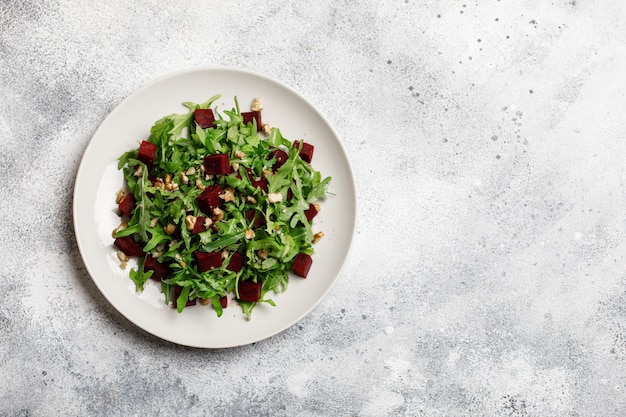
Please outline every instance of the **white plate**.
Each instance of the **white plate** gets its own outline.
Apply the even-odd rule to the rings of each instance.
[[[103,122],[88,145],[78,170],[74,192],[74,226],[79,249],[88,272],[105,298],[130,321],[151,334],[181,345],[206,348],[225,348],[253,343],[283,331],[301,319],[317,306],[336,280],[348,254],[355,228],[356,202],[354,179],[344,148],[330,124],[305,98],[283,83],[250,71],[227,68],[201,68],[179,72],[152,82],[121,102]],[[123,176],[117,169],[117,159],[123,152],[137,147],[149,134],[149,129],[156,120],[169,114],[187,112],[181,102],[203,102],[215,94],[222,94],[216,104],[218,111],[233,109],[235,95],[242,111],[247,111],[254,98],[261,97],[264,103],[263,122],[279,128],[284,136],[290,140],[303,139],[316,146],[312,165],[325,176],[332,176],[328,198],[321,203],[322,209],[314,221],[314,231],[322,231],[326,234],[315,246],[314,262],[306,280],[292,275],[287,292],[269,296],[277,303],[276,307],[262,303],[253,310],[252,319],[247,321],[238,305],[230,304],[219,319],[211,307],[199,305],[188,308],[181,313],[166,305],[158,283],[149,281],[143,293],[137,293],[128,275],[129,267],[122,271],[113,248],[111,232],[121,222],[116,213],[115,194],[123,185]]]

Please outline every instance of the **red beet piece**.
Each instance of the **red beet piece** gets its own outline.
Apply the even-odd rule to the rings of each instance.
[[[315,205],[314,204],[310,204],[308,209],[304,211],[304,213],[309,223],[311,222],[314,217],[318,214],[318,211]]]
[[[253,122],[253,120],[257,120],[256,121],[257,132],[262,130],[262,122],[261,111],[251,111],[249,112],[242,112],[241,114],[243,118],[243,122],[244,124],[248,124]]]
[[[134,198],[133,198],[132,194],[129,193],[125,195],[125,196],[122,200],[118,205],[118,207],[121,213],[125,216],[129,218],[132,216],[132,212],[135,206]]]
[[[236,273],[238,273],[243,267],[245,263],[245,258],[241,253],[237,252],[235,252],[232,256],[227,267],[227,269]]]
[[[305,142],[302,142],[302,147],[300,151],[300,157],[305,161],[309,163],[311,163],[314,151],[314,146]],[[295,140],[293,144],[294,148],[299,148],[300,146],[300,141]]]
[[[139,148],[138,153],[137,159],[145,164],[150,169],[151,169],[155,158],[157,149],[156,145],[150,142],[144,140],[141,143]]]
[[[218,251],[214,252],[205,252],[195,251],[194,256],[197,264],[198,272],[205,272],[222,266],[222,253]]]
[[[293,272],[303,278],[306,278],[310,269],[312,264],[312,260],[311,256],[303,253],[299,253],[294,259],[292,266]]]
[[[262,176],[257,180],[252,180],[251,182],[253,187],[257,188],[261,188],[260,189],[267,192],[268,188],[268,182],[266,178]]]
[[[254,221],[252,225],[253,228],[258,228],[264,226],[266,223],[265,217],[260,213],[253,209],[249,209],[246,213],[245,215],[246,219],[250,222]]]
[[[261,296],[262,282],[244,281],[240,281],[238,289],[239,295],[239,300],[253,302],[257,302]]]
[[[144,253],[141,247],[129,236],[125,236],[123,237],[115,238],[114,245],[121,251],[128,256],[143,256]]]
[[[288,154],[284,151],[281,149],[276,149],[272,151],[268,154],[267,160],[274,158],[275,158],[275,162],[273,166],[272,167],[273,172],[276,172],[288,159]]]
[[[183,287],[176,285],[174,288],[174,298],[172,303],[175,308],[177,304],[177,301],[182,291]],[[197,299],[189,300],[188,298],[185,305],[188,306],[192,306],[197,304]]]
[[[211,186],[207,186],[196,198],[196,202],[199,208],[206,214],[211,215],[214,208],[219,207],[221,203],[221,199],[219,197],[222,191],[221,186],[217,185],[213,185]]]
[[[169,267],[165,264],[159,262],[151,256],[147,256],[144,263],[144,271],[153,271],[153,274],[151,275],[151,279],[158,281],[167,277],[169,271]]]
[[[212,109],[195,109],[194,112],[194,119],[196,123],[200,128],[204,128],[213,127],[215,121],[215,117]]]
[[[226,308],[228,304],[228,300],[227,296],[221,296],[219,299],[220,304],[222,308]]]
[[[205,225],[206,217],[202,216],[196,216],[196,221],[193,228],[190,233],[193,235],[206,231],[207,229]]]
[[[211,175],[221,175],[230,174],[231,170],[229,159],[227,154],[216,154],[212,155],[209,155],[204,158],[205,173]]]

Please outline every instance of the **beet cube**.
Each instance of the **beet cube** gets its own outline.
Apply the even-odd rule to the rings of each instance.
[[[198,272],[204,272],[221,267],[222,265],[222,253],[218,251],[214,252],[206,252],[195,251],[194,256],[197,264]]]
[[[228,300],[227,296],[221,296],[219,299],[220,304],[222,308],[226,308],[228,304]]]
[[[144,140],[141,143],[139,148],[138,153],[137,159],[145,164],[150,169],[151,169],[155,158],[157,149],[156,145],[150,142]]]
[[[205,225],[206,217],[202,216],[197,216],[193,229],[189,232],[193,235],[203,232],[207,230],[207,228]]]
[[[173,306],[175,307],[177,303],[177,301],[182,291],[183,287],[176,285],[174,288],[174,293]],[[197,299],[189,300],[189,298],[186,302],[185,306],[192,306],[197,304]]]
[[[270,159],[275,158],[275,162],[273,166],[272,167],[273,172],[276,172],[288,159],[288,154],[284,151],[281,149],[276,149],[272,151],[271,151],[266,159]]]
[[[147,256],[144,263],[144,271],[153,271],[153,274],[151,275],[151,279],[158,281],[162,279],[166,278],[169,272],[169,267],[165,264],[159,262],[151,256]]]
[[[211,215],[214,208],[219,207],[221,203],[221,199],[219,197],[222,191],[221,186],[217,185],[213,185],[211,186],[207,186],[196,198],[196,202],[199,208],[206,214]]]
[[[245,258],[241,253],[237,252],[235,252],[232,256],[228,264],[227,269],[236,273],[238,273],[243,267],[245,263]]]
[[[209,155],[204,158],[205,173],[211,175],[222,175],[229,174],[231,170],[229,159],[227,154],[216,154],[212,155]]]
[[[194,112],[194,120],[199,127],[204,129],[205,128],[213,127],[215,121],[215,117],[212,109],[195,109]]]
[[[253,302],[257,302],[261,296],[262,282],[254,282],[249,280],[247,281],[240,281],[238,289],[239,296],[239,300]]]
[[[129,193],[125,195],[125,196],[122,200],[118,205],[118,207],[121,213],[125,216],[129,218],[133,217],[132,216],[132,212],[135,206],[134,198],[133,198],[132,194]]]
[[[314,217],[318,214],[318,210],[316,205],[312,204],[310,204],[308,209],[304,211],[304,213],[309,223],[311,222]]]
[[[304,253],[300,253],[295,256],[292,266],[292,269],[294,273],[303,278],[306,278],[311,267],[312,263],[312,257]]]
[[[253,120],[257,120],[256,121],[257,132],[262,130],[262,122],[261,111],[251,111],[249,112],[242,112],[241,114],[243,118],[243,123],[247,125],[248,124],[253,122]]]
[[[125,236],[123,237],[115,238],[114,245],[121,251],[128,256],[143,256],[144,253],[141,247],[129,236]]]
[[[302,147],[300,150],[300,157],[305,161],[309,163],[311,162],[313,156],[314,150],[314,146],[305,142],[302,142]],[[294,140],[293,145],[296,149],[300,147],[300,141],[295,141]]]
[[[262,176],[258,179],[252,180],[252,186],[256,188],[260,188],[262,190],[267,192],[268,188],[268,182],[266,178]]]
[[[264,216],[260,213],[253,209],[249,209],[246,213],[245,215],[246,219],[250,222],[254,222],[252,224],[252,228],[258,228],[263,226],[266,224],[266,220]]]

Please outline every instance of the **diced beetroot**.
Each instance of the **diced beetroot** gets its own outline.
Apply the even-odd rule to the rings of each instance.
[[[205,173],[211,175],[221,175],[230,174],[231,170],[229,159],[227,154],[212,154],[214,155],[209,155],[204,158]]]
[[[266,159],[270,159],[275,158],[275,162],[273,166],[272,167],[273,172],[276,172],[288,159],[288,154],[284,151],[281,149],[276,149],[272,151],[271,151]]]
[[[254,222],[252,225],[253,228],[258,228],[264,226],[266,223],[265,217],[260,213],[253,209],[249,209],[246,213],[245,216],[248,221],[251,222],[254,220]]]
[[[125,236],[123,237],[115,238],[114,245],[121,251],[128,256],[143,256],[144,253],[141,247],[129,236]]]
[[[144,140],[141,143],[139,148],[138,153],[137,159],[145,164],[150,169],[151,169],[155,158],[157,149],[156,145],[150,142]]]
[[[158,281],[167,277],[169,271],[169,267],[165,264],[159,262],[151,256],[147,256],[144,263],[144,271],[153,271],[151,279]]]
[[[249,112],[242,112],[241,114],[243,118],[243,122],[244,124],[248,124],[253,122],[253,120],[257,120],[256,121],[257,132],[262,130],[262,122],[261,111],[251,111]]]
[[[206,252],[195,251],[194,256],[197,264],[198,272],[205,272],[222,266],[222,253],[218,251],[214,252]]]
[[[174,288],[174,293],[173,306],[176,306],[177,302],[178,299],[182,291],[183,287],[176,285]],[[189,300],[188,298],[185,305],[188,306],[192,306],[197,304],[197,299]]]
[[[201,128],[208,128],[213,126],[215,121],[215,117],[212,109],[195,109],[194,112],[194,119],[197,125]]]
[[[232,256],[227,267],[227,269],[236,273],[238,273],[243,267],[245,263],[245,258],[241,253],[237,252],[235,252]]]
[[[304,213],[309,223],[312,221],[312,220],[318,213],[317,207],[313,204],[310,204],[308,209],[304,211]]]
[[[219,185],[214,185],[208,186],[196,197],[196,202],[199,208],[206,214],[211,215],[214,208],[219,207],[222,201],[219,197],[222,191],[221,186]]]
[[[207,229],[205,225],[206,217],[202,216],[196,216],[196,221],[193,228],[190,233],[193,235],[206,231]]]
[[[311,267],[312,263],[312,258],[308,254],[300,253],[295,256],[292,266],[293,272],[303,278],[306,278]]]
[[[222,308],[226,308],[228,304],[228,300],[227,296],[223,296],[219,298],[219,301]]]
[[[262,176],[257,180],[252,180],[252,186],[256,188],[260,188],[262,190],[267,192],[268,188],[268,182],[266,178]]]
[[[257,302],[261,296],[262,282],[254,282],[249,280],[247,281],[240,281],[238,289],[239,295],[239,300],[253,302]]]
[[[305,142],[302,142],[302,147],[300,151],[300,157],[305,161],[309,163],[311,162],[313,156],[314,150],[314,146]],[[293,146],[297,148],[299,148],[301,142],[297,140],[293,142]]]
[[[135,206],[135,205],[134,199],[132,195],[133,194],[127,193],[120,203],[119,202],[118,207],[121,213],[125,216],[129,218],[132,217],[132,212]]]

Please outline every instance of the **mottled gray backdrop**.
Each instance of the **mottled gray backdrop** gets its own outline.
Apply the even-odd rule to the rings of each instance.
[[[0,4],[0,265],[0,416],[204,416],[626,416],[626,272],[626,3],[619,0],[507,0],[273,1],[153,1],[3,0]],[[72,224],[72,191],[80,158],[98,125],[121,100],[148,82],[171,72],[208,64],[253,69],[286,82],[308,98],[331,120],[349,153],[356,178],[359,209],[353,251],[336,285],[314,312],[284,333],[250,346],[218,351],[183,348],[160,340],[134,327],[99,295],[79,256]]]

